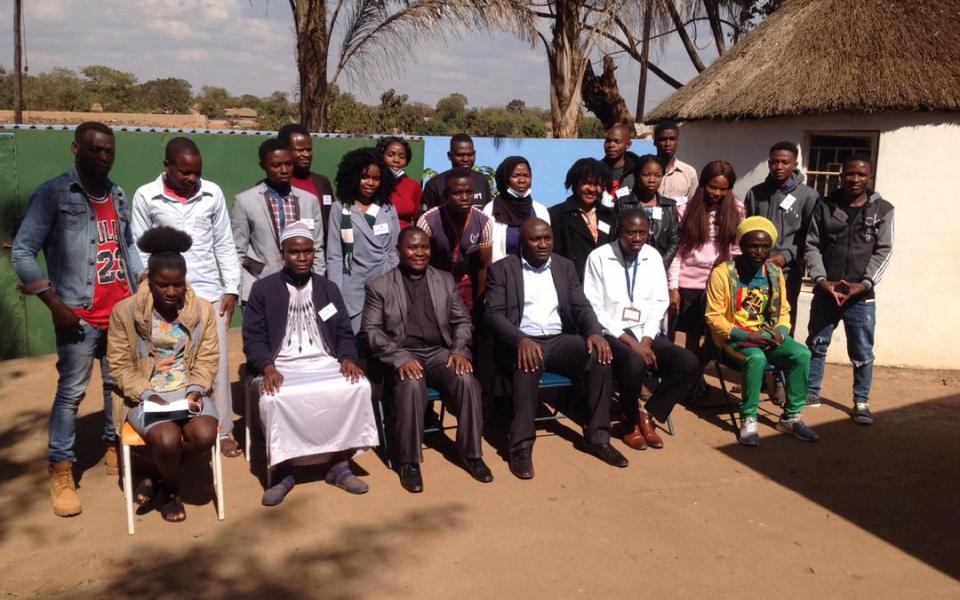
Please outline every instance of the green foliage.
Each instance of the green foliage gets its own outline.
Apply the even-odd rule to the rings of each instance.
[[[376,116],[374,109],[360,102],[350,93],[338,93],[333,99],[328,110],[329,131],[343,133],[369,133],[375,131]]]
[[[285,124],[299,121],[299,109],[295,104],[291,103],[286,93],[275,91],[271,96],[261,99],[248,95],[241,98],[241,103],[245,97],[248,104],[251,98],[256,100],[257,106],[245,106],[249,108],[254,108],[258,111],[257,128],[266,131],[275,131]]]
[[[589,116],[583,118],[579,126],[578,136],[582,139],[601,139],[605,137],[606,131],[601,121],[595,117]]]
[[[183,114],[189,112],[192,99],[192,86],[187,80],[176,78],[162,78],[148,81],[140,85],[138,91],[138,105],[144,112],[156,112],[166,114]]]
[[[88,93],[92,102],[99,103],[105,112],[120,112],[134,105],[139,89],[137,78],[133,74],[122,72],[106,66],[99,65],[83,67],[80,72],[86,80],[82,82],[83,87]]]
[[[73,70],[62,68],[54,68],[48,72],[33,76],[24,76],[24,108],[36,110],[89,111],[92,103],[92,98],[79,76]]]
[[[232,97],[225,88],[212,86],[203,86],[201,89],[201,94],[195,98],[195,102],[200,113],[212,119],[222,119],[225,115],[225,109],[232,107],[238,104],[238,100]]]
[[[404,94],[398,94],[391,88],[381,95],[381,102],[376,111],[375,121],[378,132],[396,134],[411,130],[414,123],[414,116],[409,112],[404,110],[408,97]]]
[[[439,100],[436,106],[436,116],[441,120],[449,125],[456,125],[462,123],[464,119],[468,102],[467,98],[462,94],[458,93],[454,93]]]
[[[523,113],[526,109],[526,105],[524,101],[519,99],[514,99],[507,103],[506,107],[506,111],[512,113]]]

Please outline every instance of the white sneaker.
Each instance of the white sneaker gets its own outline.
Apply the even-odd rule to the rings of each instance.
[[[781,417],[776,426],[776,429],[781,432],[790,434],[799,440],[806,442],[814,442],[818,440],[818,436],[810,427],[805,424],[799,416],[797,416],[787,419]]]
[[[749,446],[759,446],[758,424],[756,417],[746,417],[740,429],[739,442],[744,445]]]

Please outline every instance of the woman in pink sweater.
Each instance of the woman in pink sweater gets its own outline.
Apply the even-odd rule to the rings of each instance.
[[[679,208],[680,222],[680,247],[667,272],[671,309],[676,314],[675,330],[685,332],[685,347],[700,357],[700,340],[705,330],[705,291],[708,279],[713,267],[740,253],[736,240],[736,229],[745,216],[744,204],[732,194],[737,175],[727,161],[717,160],[707,164],[700,173],[698,189],[690,201]]]

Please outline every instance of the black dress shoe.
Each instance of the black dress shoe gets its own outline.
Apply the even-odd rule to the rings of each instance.
[[[584,442],[584,446],[587,452],[599,458],[609,465],[621,468],[627,467],[629,463],[627,459],[617,450],[608,443],[602,444],[596,444],[589,442]]]
[[[534,476],[534,469],[532,461],[532,454],[530,450],[518,450],[510,454],[509,462],[510,470],[515,476],[521,479],[532,479]]]
[[[489,468],[481,458],[474,459],[464,458],[462,461],[463,466],[474,479],[483,483],[488,483],[493,481],[493,475]]]
[[[402,487],[410,493],[419,493],[423,491],[423,482],[419,465],[415,463],[407,463],[400,466],[400,479]]]

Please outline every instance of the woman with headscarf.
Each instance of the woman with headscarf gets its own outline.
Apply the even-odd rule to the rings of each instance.
[[[360,148],[347,153],[339,164],[336,177],[337,199],[331,208],[327,230],[327,278],[340,289],[355,334],[359,331],[365,295],[364,287],[367,280],[390,270],[399,263],[396,248],[400,227],[397,212],[389,201],[396,183],[395,177],[375,148]]]
[[[535,217],[550,223],[550,214],[544,205],[533,200],[531,192],[532,180],[532,172],[529,162],[523,156],[509,156],[499,165],[495,173],[495,179],[498,195],[484,207],[483,212],[494,219],[492,240],[493,244],[492,261],[496,262],[509,254],[520,255],[520,227],[525,220]]]

